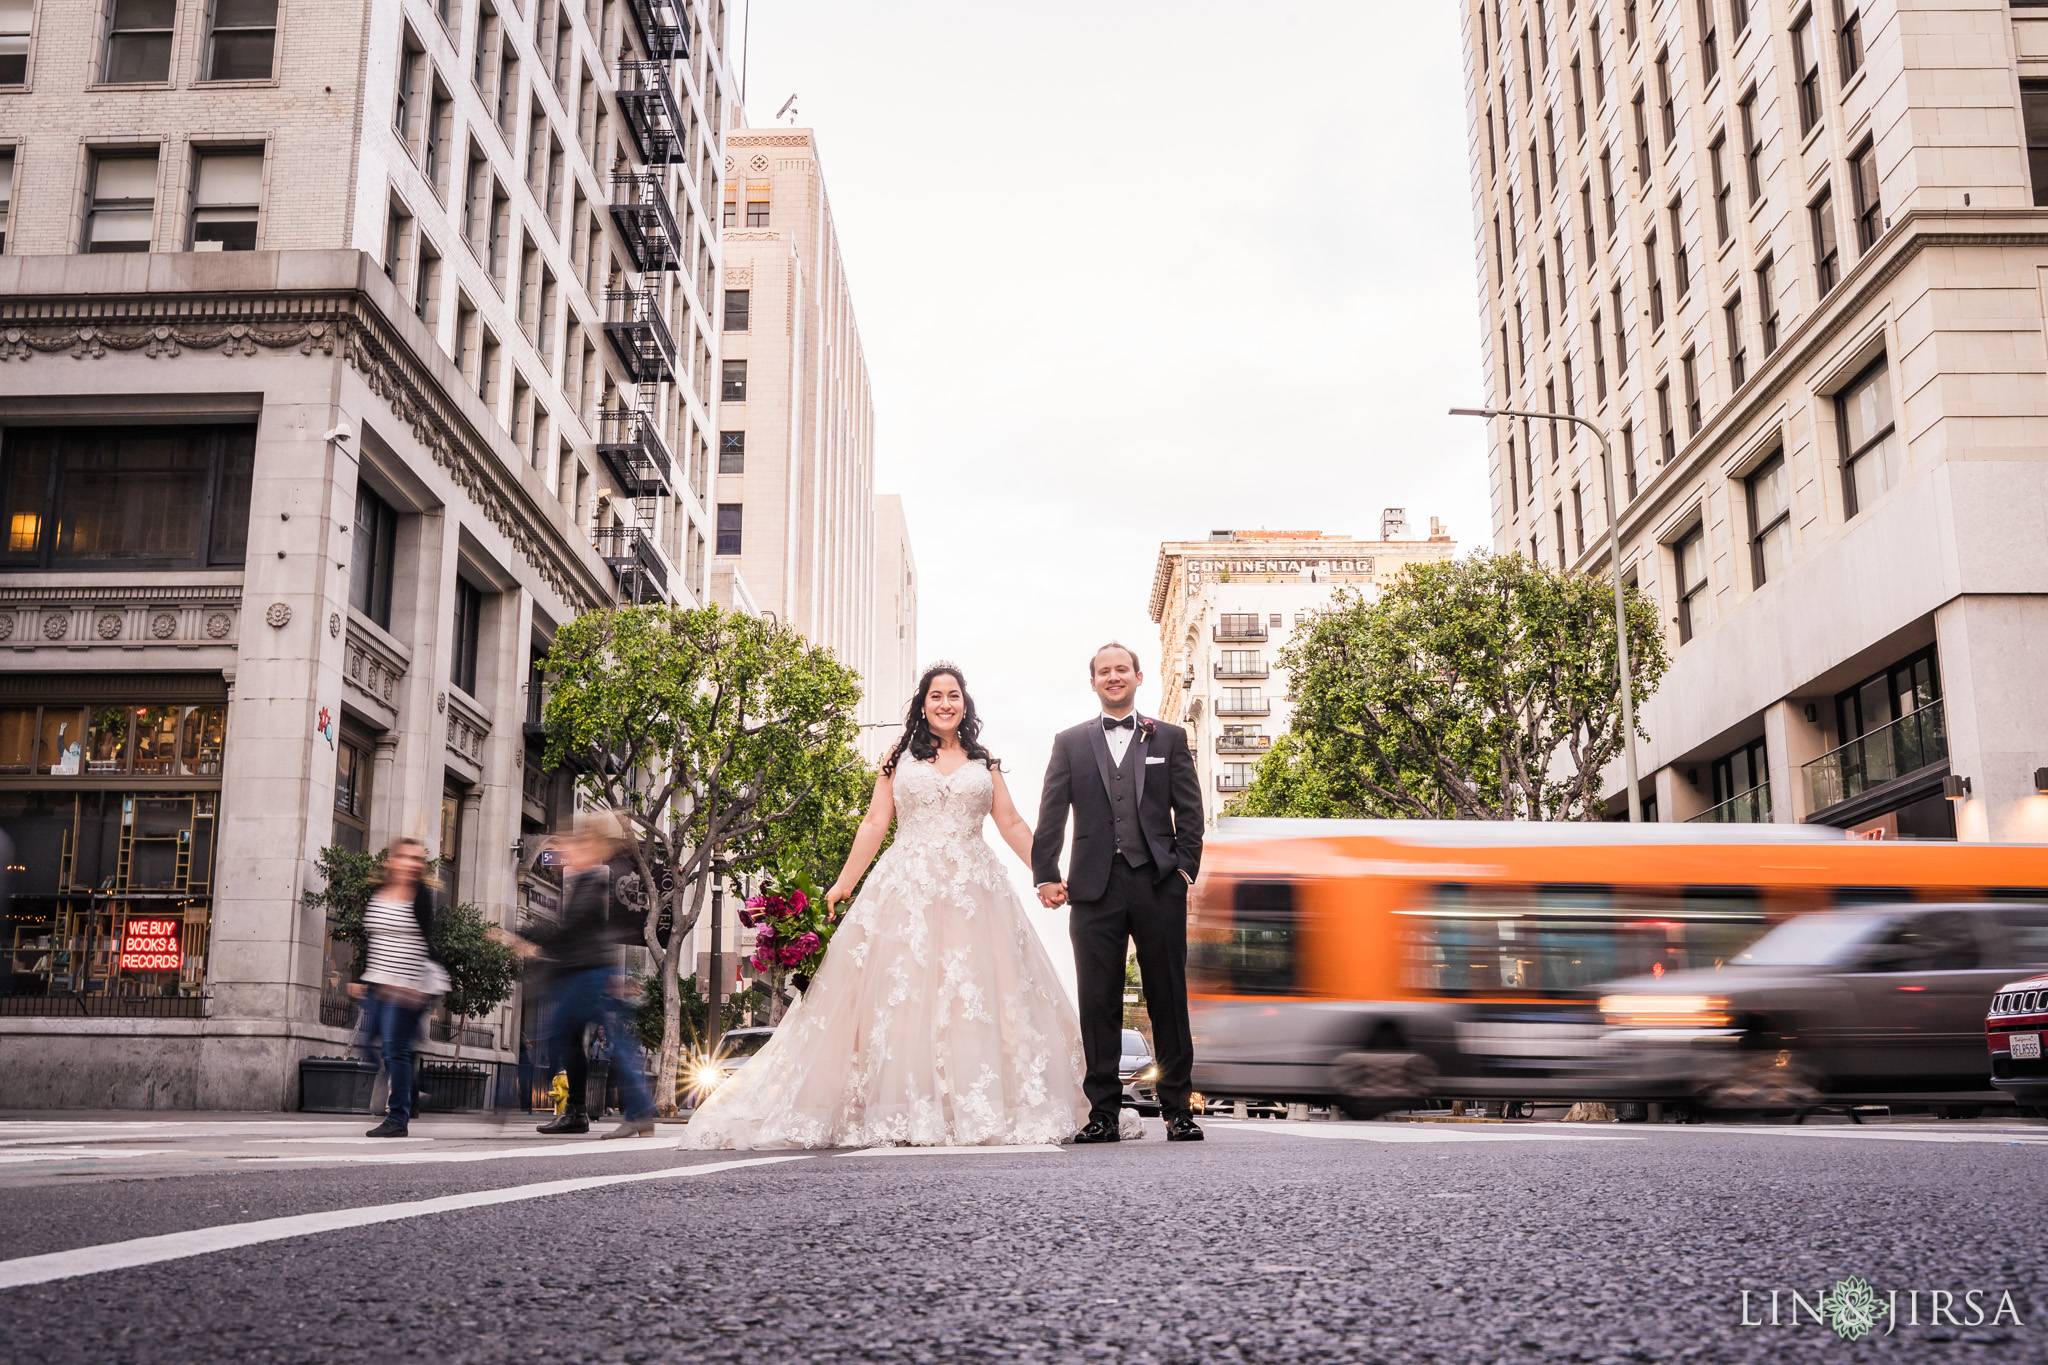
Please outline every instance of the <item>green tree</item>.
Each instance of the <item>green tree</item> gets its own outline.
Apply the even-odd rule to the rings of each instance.
[[[1551,571],[1519,556],[1480,556],[1412,567],[1375,602],[1343,593],[1279,657],[1291,676],[1292,729],[1260,763],[1250,789],[1230,808],[1233,814],[1413,818],[1567,820],[1600,818],[1602,770],[1620,755],[1622,733],[1611,581],[1602,576]],[[1669,664],[1651,601],[1630,589],[1627,606],[1634,700],[1638,713]]]
[[[386,850],[369,853],[353,853],[335,844],[322,849],[315,863],[324,883],[323,890],[304,894],[305,905],[325,911],[333,939],[354,946],[349,973],[353,978],[361,969],[365,939],[363,921],[368,904],[381,876]]]
[[[462,1031],[470,1018],[487,1015],[512,997],[519,971],[518,957],[511,947],[491,936],[492,925],[474,904],[464,903],[442,911],[433,927],[433,945],[450,978],[450,987],[442,1001],[456,1021],[455,1058],[460,1059]]]
[[[849,774],[862,770],[854,744],[859,687],[852,671],[784,625],[711,606],[689,609],[659,605],[599,610],[580,617],[559,630],[545,666],[550,690],[544,711],[550,766],[576,766],[585,798],[624,812],[632,827],[632,851],[643,885],[654,889],[643,935],[663,988],[663,1023],[655,1087],[665,1112],[671,1110],[683,1044],[680,981],[682,952],[709,896],[715,860],[741,873],[771,864],[784,846],[819,837],[815,828]]]

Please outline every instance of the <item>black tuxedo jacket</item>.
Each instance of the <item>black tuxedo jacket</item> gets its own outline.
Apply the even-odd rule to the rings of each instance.
[[[1035,884],[1066,880],[1071,900],[1098,900],[1106,891],[1116,847],[1110,796],[1111,753],[1099,717],[1057,734],[1045,776],[1032,860]],[[1181,887],[1180,872],[1191,881],[1198,873],[1203,843],[1204,820],[1199,782],[1184,728],[1140,716],[1126,757],[1137,792],[1140,826],[1160,879],[1172,877]],[[1058,862],[1070,812],[1075,823],[1069,873],[1062,879]],[[1155,728],[1149,740],[1143,730],[1147,723]]]

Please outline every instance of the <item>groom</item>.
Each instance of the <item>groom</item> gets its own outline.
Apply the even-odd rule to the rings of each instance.
[[[1121,1028],[1127,942],[1134,940],[1154,1036],[1161,1104],[1169,1141],[1199,1141],[1204,1136],[1190,1115],[1192,1047],[1186,996],[1186,896],[1200,868],[1204,816],[1193,758],[1184,729],[1137,715],[1134,700],[1143,675],[1130,649],[1114,643],[1101,646],[1090,663],[1090,682],[1102,705],[1100,716],[1057,735],[1045,777],[1032,859],[1040,900],[1048,907],[1070,904],[1070,933],[1075,953],[1090,1116],[1076,1143],[1119,1141]],[[1060,877],[1059,856],[1071,810],[1075,825],[1069,875]]]

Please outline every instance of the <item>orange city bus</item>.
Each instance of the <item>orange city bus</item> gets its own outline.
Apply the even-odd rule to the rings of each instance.
[[[1602,1092],[1596,1056],[1602,1029],[1591,988],[1608,980],[1720,965],[1778,921],[1812,910],[1893,901],[2048,899],[2048,849],[2035,846],[1856,840],[1821,826],[1224,819],[1213,828],[1189,909],[1189,992],[1195,1045],[1194,1086],[1210,1101],[1335,1103],[1360,1118],[1438,1097],[1524,1102],[1630,1098]]]

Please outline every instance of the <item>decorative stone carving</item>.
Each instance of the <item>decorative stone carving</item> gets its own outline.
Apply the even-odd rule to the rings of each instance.
[[[341,629],[341,619],[338,612],[331,612],[328,624],[330,636],[338,639]]]
[[[266,622],[273,628],[282,628],[288,624],[291,619],[292,613],[289,604],[281,602],[274,602],[267,609],[265,615]]]
[[[54,641],[64,639],[68,633],[69,623],[68,616],[61,614],[52,614],[45,617],[43,624],[43,632],[46,638]]]
[[[205,628],[208,637],[216,640],[224,638],[229,634],[233,625],[232,617],[227,612],[215,612],[208,617]]]
[[[153,638],[161,640],[170,639],[176,634],[178,624],[176,615],[169,611],[160,611],[152,617],[150,628]]]
[[[15,631],[15,616],[10,612],[0,612],[0,640],[11,639]]]
[[[757,174],[766,172],[769,167],[768,158],[763,154],[757,153],[749,159],[748,166],[750,171]]]
[[[481,768],[484,741],[489,732],[489,723],[460,702],[449,699],[445,744],[449,751]]]
[[[435,700],[436,713],[443,713],[446,709],[448,698],[446,692],[437,692]]]
[[[381,641],[366,637],[362,632],[351,628],[348,635],[344,674],[345,682],[375,701],[396,712],[397,686],[407,671],[408,661],[394,652]]]
[[[735,169],[736,164],[733,156],[727,155],[724,161],[724,169],[725,173],[728,177],[732,175]]]
[[[732,288],[751,288],[753,271],[751,266],[739,267],[728,267],[726,274],[726,286]]]
[[[808,133],[749,133],[741,135],[729,136],[726,140],[728,147],[791,146],[807,146],[811,143]]]
[[[123,630],[123,622],[121,616],[115,612],[109,611],[100,614],[96,619],[95,628],[100,638],[110,640],[119,638]]]

